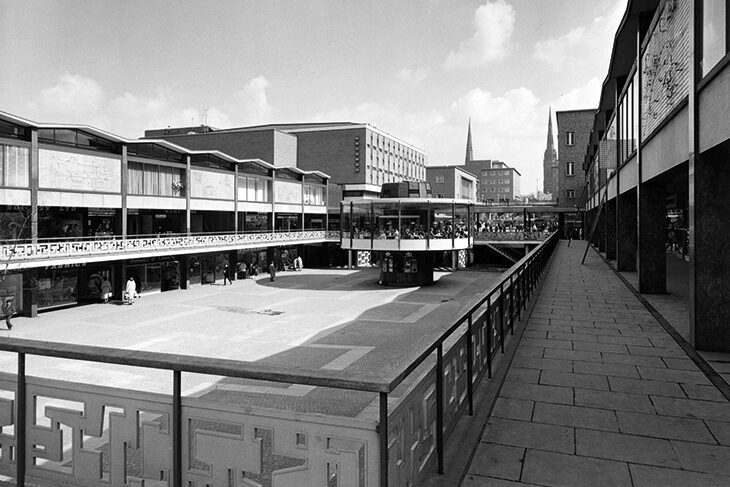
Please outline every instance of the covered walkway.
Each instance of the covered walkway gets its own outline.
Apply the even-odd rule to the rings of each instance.
[[[526,325],[509,370],[462,485],[466,487],[533,485],[548,486],[730,486],[730,403],[688,355],[595,252],[590,249],[584,266],[580,262],[586,243],[560,241],[534,309]]]

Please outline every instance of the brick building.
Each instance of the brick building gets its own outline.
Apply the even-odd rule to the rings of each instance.
[[[476,201],[477,193],[478,178],[473,174],[465,170],[458,166],[428,166],[426,173],[426,178],[431,187],[432,191],[434,197],[445,198],[466,199]]]
[[[569,206],[582,205],[581,197],[584,198],[585,174],[582,167],[589,136],[596,109],[585,109],[581,110],[556,111],[558,146],[558,156],[557,167],[558,183],[552,198],[560,204]]]
[[[146,132],[145,136],[164,138],[186,147],[201,149],[219,149],[235,156],[249,158],[256,157],[274,164],[288,166],[294,158],[296,167],[304,170],[315,167],[331,176],[331,183],[343,185],[343,197],[378,197],[382,183],[408,181],[425,181],[427,156],[423,151],[368,124],[344,122],[332,123],[273,124],[259,126],[224,129],[216,129],[209,127],[199,127],[153,130]]]

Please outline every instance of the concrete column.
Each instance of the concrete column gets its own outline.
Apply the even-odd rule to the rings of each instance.
[[[237,258],[238,260],[238,254],[237,250],[233,250],[228,252],[229,278],[230,276],[231,281],[236,280],[237,276],[238,263]]]
[[[126,144],[122,146],[121,165],[121,189],[120,187],[121,195],[121,235],[123,239],[127,237],[128,217],[128,204],[127,200],[128,190],[128,147]]]
[[[186,226],[185,233],[189,236],[191,232],[191,185],[192,181],[191,168],[191,158],[188,154],[185,158],[186,165],[185,180],[185,185],[186,213]]]
[[[351,270],[353,268],[352,265],[352,258],[353,250],[347,250],[347,254],[348,262],[347,266],[348,270]]]
[[[458,251],[452,249],[451,254],[451,267],[453,271],[457,270],[458,268]]]
[[[619,213],[619,217],[617,223],[617,247],[616,266],[619,271],[636,271],[637,233],[637,201],[636,190],[632,189],[618,197]]]
[[[605,239],[606,259],[611,260],[615,260],[617,251],[616,250],[617,245],[616,238],[616,213],[617,199],[615,198],[606,203],[605,208]]]
[[[180,289],[189,289],[190,285],[190,256],[185,255],[178,258],[179,264],[179,269]]]
[[[38,269],[34,268],[33,269],[29,269],[23,272],[23,303],[22,315],[28,317],[36,317],[38,313],[37,297],[30,285],[30,281],[37,282],[38,274]]]
[[[606,234],[605,230],[606,226],[606,204],[598,211],[598,224],[596,229],[597,241],[598,248],[599,252],[606,252]]]
[[[694,346],[700,350],[730,352],[730,278],[730,255],[727,250],[727,234],[728,208],[730,208],[730,193],[727,188],[730,187],[730,142],[726,142],[701,155],[696,155],[694,163],[694,182],[690,176],[689,190],[691,194],[689,214],[690,252],[690,334],[694,333]]]
[[[639,292],[650,294],[661,294],[666,292],[666,243],[665,228],[666,206],[664,186],[662,181],[658,181],[654,180],[640,184],[638,202],[638,258]]]
[[[38,235],[39,207],[38,203],[39,181],[39,158],[38,135],[38,131],[34,128],[31,133],[31,145],[29,157],[30,169],[30,212],[31,236],[33,244],[38,242]]]

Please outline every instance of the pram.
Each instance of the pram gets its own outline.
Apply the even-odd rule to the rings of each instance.
[[[134,304],[134,300],[135,298],[139,298],[141,297],[138,293],[134,293],[134,297],[133,295],[131,300],[128,291],[124,291],[122,298],[123,298],[123,303],[130,305]]]

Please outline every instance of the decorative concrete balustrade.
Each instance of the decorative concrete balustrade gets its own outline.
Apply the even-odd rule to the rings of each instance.
[[[172,255],[188,253],[195,250],[208,251],[219,251],[292,244],[316,243],[339,240],[339,231],[312,230],[307,231],[256,233],[186,235],[92,240],[51,241],[47,242],[9,244],[0,246],[0,264],[11,269],[43,266],[77,258],[96,258],[100,260],[113,257],[137,258],[158,255]]]

